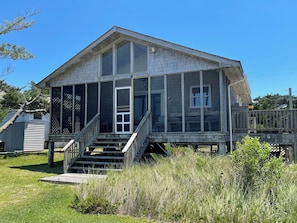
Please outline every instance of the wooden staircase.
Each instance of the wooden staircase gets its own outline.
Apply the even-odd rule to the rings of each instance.
[[[69,172],[81,173],[94,174],[104,174],[108,171],[122,171],[124,164],[124,154],[122,151],[124,147],[127,143],[131,135],[99,134],[90,146],[86,147],[83,155],[78,158],[70,168]]]

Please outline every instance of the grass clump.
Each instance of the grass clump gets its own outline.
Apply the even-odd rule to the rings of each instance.
[[[217,156],[211,157],[198,154],[186,148],[169,158],[160,158],[154,165],[138,164],[120,173],[110,173],[106,179],[98,181],[91,181],[78,187],[72,206],[83,213],[109,213],[142,217],[163,222],[287,222],[294,221],[297,216],[297,199],[295,195],[297,191],[296,165],[288,165],[284,168],[279,159],[270,157],[266,150],[266,144],[258,144],[258,139],[245,139],[238,147],[238,152],[226,157]],[[248,151],[243,152],[246,144]],[[254,159],[248,162],[244,159]]]

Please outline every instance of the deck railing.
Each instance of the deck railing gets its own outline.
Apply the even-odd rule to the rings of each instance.
[[[64,151],[64,161],[63,166],[65,174],[66,173],[73,163],[82,155],[83,155],[85,149],[92,140],[98,135],[100,126],[100,114],[98,114],[93,117],[83,129],[72,139],[66,144],[62,150],[63,153]]]
[[[271,132],[273,133],[290,132],[294,133],[297,132],[297,110],[254,110],[250,111],[232,111],[232,119],[234,133],[235,132],[261,133],[266,133]]]
[[[122,151],[124,154],[124,158],[125,166],[130,166],[134,161],[138,153],[141,149],[144,149],[145,143],[151,131],[151,115],[150,111],[148,111],[143,118],[133,134],[132,135],[125,146]]]

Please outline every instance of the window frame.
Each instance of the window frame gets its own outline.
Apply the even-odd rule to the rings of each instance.
[[[203,93],[203,108],[211,108],[211,85],[207,84],[209,85],[203,85],[203,90],[206,86],[208,89],[207,93],[208,93],[205,97]],[[199,88],[199,99],[200,97],[200,91],[201,93],[200,89],[201,85],[193,85],[195,86],[190,86],[190,108],[194,109],[197,108],[201,108],[201,100],[199,105],[194,106],[192,102],[193,102],[194,95],[193,93],[193,89],[195,88]],[[206,104],[206,101],[208,101],[208,104]],[[204,100],[207,98],[208,98],[208,100]],[[196,96],[195,98],[197,98]]]

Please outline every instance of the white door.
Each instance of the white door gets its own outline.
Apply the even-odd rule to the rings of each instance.
[[[115,133],[120,134],[130,133],[132,132],[131,107],[131,87],[118,87],[120,88],[115,88]]]

